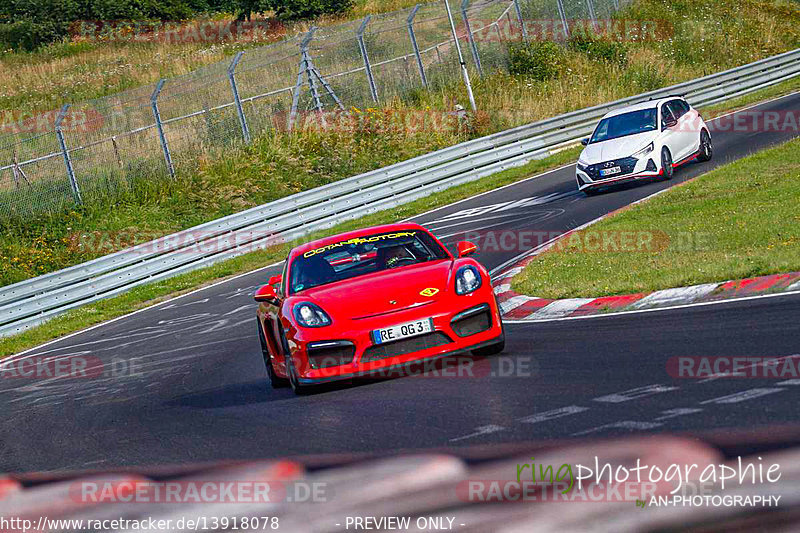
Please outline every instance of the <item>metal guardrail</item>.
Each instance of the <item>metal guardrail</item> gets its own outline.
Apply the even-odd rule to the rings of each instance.
[[[569,144],[591,133],[597,120],[612,109],[673,94],[684,94],[695,107],[712,104],[742,95],[800,75],[800,53],[799,49],[726,71],[676,85],[522,126],[460,144],[291,196],[75,266],[0,288],[0,337],[18,333],[70,309],[119,294],[137,286],[167,278],[231,258],[246,252],[294,239],[354,218],[400,205],[459,184],[469,182],[550,154],[553,149]]]

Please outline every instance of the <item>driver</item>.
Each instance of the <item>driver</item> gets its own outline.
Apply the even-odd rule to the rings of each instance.
[[[405,246],[400,245],[381,249],[382,262],[385,268],[394,268],[403,264],[408,264],[408,260],[415,261],[416,259],[406,248]]]

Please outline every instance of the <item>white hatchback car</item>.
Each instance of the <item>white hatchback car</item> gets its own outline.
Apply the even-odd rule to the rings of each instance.
[[[709,161],[714,153],[708,128],[699,113],[680,96],[673,96],[662,99],[643,102],[610,112],[603,117],[589,138],[582,140],[584,148],[577,163],[576,174],[578,189],[590,195],[605,187],[633,180],[662,176],[666,179],[671,179],[675,168],[692,160]]]

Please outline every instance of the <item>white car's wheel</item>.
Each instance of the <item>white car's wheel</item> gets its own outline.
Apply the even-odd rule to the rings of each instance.
[[[705,129],[701,131],[700,137],[700,141],[699,154],[697,159],[701,162],[705,162],[711,160],[713,155],[713,147],[710,136]]]
[[[669,180],[673,178],[674,172],[672,156],[668,148],[663,146],[661,154],[662,171],[665,180]]]

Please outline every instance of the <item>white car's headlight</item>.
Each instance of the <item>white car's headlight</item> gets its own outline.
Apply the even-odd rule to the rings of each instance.
[[[633,154],[631,157],[638,159],[643,157],[647,155],[653,151],[654,149],[654,144],[652,141],[651,143],[642,149]]]
[[[323,327],[331,324],[331,319],[320,307],[313,303],[309,302],[300,302],[294,306],[293,311],[294,317],[301,326],[308,327]]]
[[[481,287],[482,283],[481,277],[478,269],[471,265],[467,265],[462,267],[457,271],[455,284],[456,294],[461,295],[470,293]]]
[[[577,162],[577,168],[582,171],[586,171],[586,167],[590,166],[589,165],[589,163],[579,159]]]

